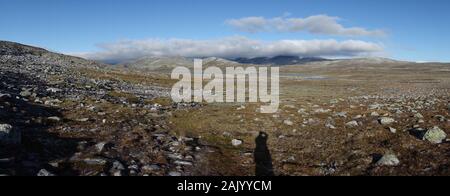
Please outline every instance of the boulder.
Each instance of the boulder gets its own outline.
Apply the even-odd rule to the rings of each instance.
[[[428,141],[434,144],[439,144],[443,142],[446,139],[447,135],[443,130],[436,126],[436,127],[433,128],[429,130],[424,134],[423,139]]]
[[[236,147],[242,145],[243,141],[242,143],[242,140],[234,139],[232,141],[232,145]]]
[[[379,119],[379,123],[382,125],[389,125],[395,122],[395,119],[387,117],[383,117]]]
[[[356,121],[351,121],[345,124],[347,125],[345,126],[350,127],[355,127],[359,126],[358,122]]]
[[[0,124],[0,143],[5,144],[20,144],[21,142],[21,132],[18,130],[13,128],[11,125],[7,124]]]
[[[376,165],[381,166],[396,166],[400,164],[400,162],[396,155],[395,155],[391,153],[387,153],[389,154],[385,154],[376,164]]]

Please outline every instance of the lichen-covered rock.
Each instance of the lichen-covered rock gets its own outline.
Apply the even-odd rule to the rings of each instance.
[[[428,141],[434,144],[438,144],[442,143],[442,141],[446,139],[447,135],[443,130],[438,127],[434,127],[426,132],[423,138],[423,139]]]

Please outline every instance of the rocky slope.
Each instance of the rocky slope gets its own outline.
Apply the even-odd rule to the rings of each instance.
[[[0,49],[0,175],[140,175],[189,175],[195,161],[196,152],[201,149],[192,138],[176,137],[170,134],[165,120],[172,111],[197,106],[182,104],[174,105],[165,100],[169,92],[167,87],[158,86],[153,78],[141,77],[128,73],[116,72],[106,68],[103,64],[74,57],[53,53],[39,48],[1,41]]]

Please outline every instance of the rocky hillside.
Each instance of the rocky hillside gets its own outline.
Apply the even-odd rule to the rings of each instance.
[[[167,98],[169,91],[167,87],[171,81],[167,79],[143,76],[127,72],[125,73],[103,68],[103,64],[74,57],[53,53],[43,49],[9,42],[0,42],[0,175],[123,175],[186,175],[191,173],[196,153],[200,148],[192,138],[176,137],[170,134],[165,119],[173,111],[197,105],[171,104]]]

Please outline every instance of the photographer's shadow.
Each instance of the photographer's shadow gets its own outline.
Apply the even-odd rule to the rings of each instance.
[[[260,132],[257,138],[255,139],[256,147],[254,151],[255,171],[255,175],[258,176],[274,176],[273,166],[272,159],[270,152],[267,145],[268,135],[268,134],[264,132]]]

